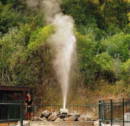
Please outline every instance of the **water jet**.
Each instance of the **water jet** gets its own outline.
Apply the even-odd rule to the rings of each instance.
[[[41,0],[41,3],[45,18],[47,24],[49,24],[53,25],[55,29],[55,33],[48,39],[48,41],[54,52],[53,67],[56,73],[57,82],[60,84],[62,92],[62,99],[63,108],[62,110],[66,112],[67,108],[66,110],[67,98],[69,89],[70,79],[70,74],[72,67],[73,58],[76,48],[76,38],[74,32],[74,21],[72,17],[64,14],[60,6],[61,0]]]

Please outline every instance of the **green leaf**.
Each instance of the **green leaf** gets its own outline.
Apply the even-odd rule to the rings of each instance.
[[[32,34],[30,41],[30,43],[28,45],[28,50],[31,51],[35,51],[36,50],[45,43],[50,36],[54,33],[54,27],[51,25],[47,25],[49,26],[46,26],[42,28],[40,28]]]

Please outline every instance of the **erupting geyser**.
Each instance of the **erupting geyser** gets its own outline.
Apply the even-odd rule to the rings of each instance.
[[[40,3],[44,12],[44,15],[47,23],[50,24],[54,25],[55,29],[55,32],[48,41],[51,43],[53,50],[54,48],[55,54],[54,54],[55,56],[53,64],[57,77],[57,78],[61,86],[63,99],[63,107],[62,111],[66,111],[67,97],[69,86],[70,79],[70,75],[71,67],[73,59],[73,55],[75,51],[76,39],[74,34],[73,29],[74,22],[72,17],[68,16],[63,14],[60,7],[60,0],[40,0]],[[34,1],[35,2],[34,0],[30,0],[30,1]]]
[[[58,80],[61,86],[63,98],[63,107],[62,111],[68,111],[66,108],[67,101],[67,97],[69,86],[70,78],[70,74],[73,56],[75,50],[76,40],[73,30],[74,21],[73,21],[72,17],[65,15],[61,12],[60,6],[59,2],[61,2],[58,0],[43,0],[43,7],[45,12],[46,21],[50,24],[54,25],[56,30],[56,31],[51,37],[49,40],[53,46],[52,47],[54,48],[55,52],[55,58],[53,63],[54,67],[57,77]]]
[[[55,47],[56,52],[56,56],[54,60],[54,68],[56,72],[58,79],[59,82],[61,86],[63,98],[63,109],[67,108],[66,107],[67,99],[68,90],[69,86],[71,65],[72,61],[72,57],[74,52],[75,46],[75,40],[76,40],[74,36],[72,30],[73,32],[73,28],[72,19],[70,17],[62,15],[56,15],[54,22],[54,26],[55,25],[57,29],[55,34],[52,37],[53,41],[55,45],[56,46],[52,46]]]

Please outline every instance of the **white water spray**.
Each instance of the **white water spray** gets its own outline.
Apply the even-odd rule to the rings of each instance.
[[[65,110],[67,101],[68,88],[69,90],[70,73],[72,61],[73,55],[75,48],[75,44],[76,40],[73,31],[73,21],[71,17],[63,15],[64,14],[59,14],[57,15],[56,15],[53,23],[56,27],[56,33],[50,38],[53,43],[53,47],[55,48],[56,53],[54,61],[54,68],[56,72],[58,80],[61,86],[63,98],[63,107]]]
[[[75,50],[76,40],[73,30],[74,24],[72,17],[68,16],[63,14],[60,7],[60,0],[42,0],[41,3],[43,11],[44,11],[46,22],[55,26],[56,30],[55,35],[54,33],[48,41],[49,41],[52,45],[55,51],[55,58],[53,63],[57,78],[61,86],[63,98],[63,109],[67,108],[66,107],[67,101],[68,88],[69,90],[70,75],[71,67],[73,59],[73,55]],[[30,1],[34,1],[32,0],[27,0]]]

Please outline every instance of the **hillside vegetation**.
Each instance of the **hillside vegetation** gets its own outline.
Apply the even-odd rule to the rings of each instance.
[[[130,92],[130,8],[130,2],[125,0],[62,0],[61,5],[62,10],[64,13],[73,17],[75,22],[75,34],[77,38],[77,62],[75,65],[72,84],[73,91],[71,93],[70,102],[75,103],[85,103],[89,102],[86,97],[90,96],[94,98],[121,97],[125,97],[129,96]],[[36,95],[43,94],[44,98],[46,98],[45,103],[51,102],[55,103],[59,102],[58,97],[60,97],[60,93],[56,94],[60,87],[57,84],[57,80],[53,68],[52,63],[53,57],[53,52],[46,40],[55,32],[53,26],[46,24],[44,20],[44,14],[40,10],[40,6],[34,9],[27,7],[25,0],[0,0],[0,84],[3,85],[31,86],[39,90]],[[72,96],[76,91],[77,97]]]

